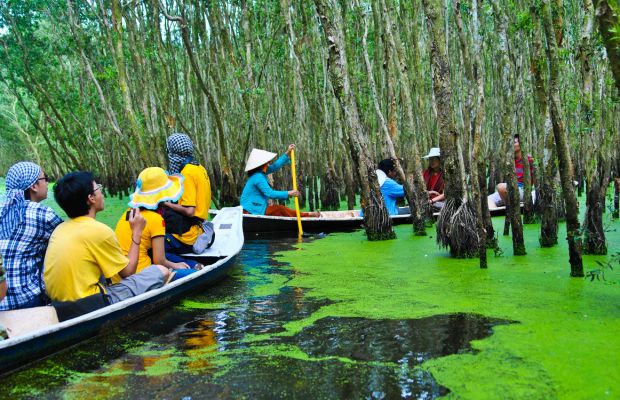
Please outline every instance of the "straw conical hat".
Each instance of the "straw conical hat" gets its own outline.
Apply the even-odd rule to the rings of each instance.
[[[137,181],[135,191],[130,197],[130,202],[127,204],[131,207],[142,207],[153,210],[157,209],[159,203],[166,201],[178,201],[183,193],[184,189],[183,184],[184,177],[180,175],[168,175],[162,168],[156,167],[150,167],[143,170],[140,174]]]
[[[250,171],[259,167],[267,163],[273,159],[277,156],[277,154],[263,150],[254,148],[251,152],[246,163],[245,172]]]

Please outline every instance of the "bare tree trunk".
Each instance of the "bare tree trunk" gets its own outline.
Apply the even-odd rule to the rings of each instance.
[[[583,144],[584,148],[582,154],[584,158],[587,187],[585,220],[583,225],[584,239],[584,254],[607,254],[607,248],[603,224],[603,218],[605,199],[605,190],[608,180],[602,164],[600,154],[604,139],[598,132],[602,131],[596,127],[593,105],[593,76],[591,62],[593,58],[593,50],[591,40],[593,28],[593,5],[591,0],[583,0],[584,20],[579,51],[579,57],[581,64],[582,81],[581,102],[581,132],[587,138]]]
[[[449,248],[451,255],[458,258],[475,256],[478,252],[479,237],[476,228],[475,214],[472,205],[468,200],[458,153],[458,147],[459,133],[456,128],[453,118],[452,97],[449,62],[447,57],[443,23],[444,19],[441,12],[441,5],[439,0],[422,0],[423,5],[426,16],[430,39],[430,50],[433,73],[433,89],[437,106],[437,115],[444,170],[446,204],[440,213],[437,223],[437,241],[441,245]]]
[[[503,108],[502,113],[502,146],[505,151],[504,162],[504,176],[506,176],[506,182],[508,195],[506,205],[506,219],[510,224],[512,231],[513,255],[525,255],[526,251],[524,241],[520,209],[520,198],[514,164],[514,158],[512,117],[513,107],[512,99],[514,92],[514,80],[513,71],[507,48],[506,16],[497,4],[496,0],[493,0],[492,3],[499,36],[499,49],[500,53],[499,78],[502,85]]]
[[[420,161],[420,155],[416,145],[412,147],[411,159],[413,172],[413,182],[409,182],[394,149],[393,143],[387,129],[383,116],[381,114],[382,127],[384,127],[384,133],[388,147],[388,151],[395,164],[397,172],[406,190],[406,195],[409,205],[412,217],[414,234],[418,236],[426,236],[425,221],[424,214],[428,205],[425,187],[422,175],[422,167]],[[401,86],[401,91],[403,98],[403,104],[405,111],[405,126],[411,136],[412,140],[415,140],[415,125],[413,113],[413,104],[410,95],[410,82],[407,72],[407,65],[402,44],[398,35],[392,31],[398,29],[393,24],[385,1],[381,0],[383,15],[385,22],[385,34],[387,37],[389,45],[393,50],[396,55],[397,67],[396,68]],[[373,72],[369,72],[369,78],[371,78]],[[379,107],[376,100],[375,108]],[[372,82],[372,87],[374,87],[374,78]],[[368,57],[366,51],[365,53],[366,60]]]
[[[480,186],[480,171],[484,172],[484,162],[481,153],[481,134],[484,117],[484,87],[482,73],[480,66],[480,48],[481,40],[478,27],[478,0],[473,0],[472,5],[472,20],[474,47],[473,61],[469,51],[470,45],[464,30],[461,12],[461,3],[457,0],[453,2],[462,62],[464,66],[467,83],[467,98],[463,117],[466,133],[471,133],[473,141],[469,162],[471,174],[471,189],[478,232],[478,251],[480,262],[480,268],[487,268],[487,236],[483,213],[483,202],[488,205],[484,190],[487,185]],[[473,101],[475,88],[477,91],[478,105],[474,106]],[[477,110],[472,123],[471,117],[475,106]]]
[[[596,15],[599,25],[599,31],[602,37],[607,51],[607,55],[619,95],[620,95],[620,48],[617,37],[618,33],[617,28],[620,22],[620,18],[618,15],[618,10],[614,10],[610,5],[608,0],[595,0]],[[618,2],[615,2],[617,7]]]
[[[331,84],[335,96],[338,100],[348,126],[348,135],[351,154],[357,170],[361,186],[365,231],[369,240],[382,240],[395,238],[395,234],[392,228],[391,220],[380,192],[374,164],[369,154],[367,142],[367,135],[361,123],[357,102],[351,88],[351,84],[348,71],[344,40],[343,24],[339,4],[332,0],[314,0],[318,15],[321,21],[329,55],[329,62],[328,66]]]
[[[578,206],[573,184],[573,167],[570,152],[568,139],[562,115],[562,106],[559,91],[559,65],[556,39],[554,34],[553,23],[549,6],[548,0],[542,0],[542,17],[547,43],[547,56],[549,61],[550,81],[549,100],[550,112],[557,151],[563,196],[566,208],[567,238],[569,249],[569,258],[572,277],[584,277],[581,249],[580,223],[578,217]]]
[[[200,88],[208,99],[209,106],[213,115],[218,134],[217,134],[219,149],[218,153],[219,157],[220,168],[222,172],[223,178],[221,193],[221,201],[222,205],[227,205],[238,204],[238,194],[234,176],[228,159],[228,155],[226,137],[220,111],[214,97],[203,78],[194,55],[190,41],[189,32],[184,14],[183,6],[181,6],[181,16],[169,16],[160,1],[160,9],[167,19],[178,23],[181,31],[182,40],[192,68],[197,79]]]
[[[368,31],[368,17],[364,14],[364,34],[362,40],[363,55],[374,107],[384,138],[384,142],[387,148],[388,154],[393,161],[400,180],[404,186],[407,199],[412,217],[414,234],[418,236],[426,236],[425,223],[419,200],[416,195],[416,190],[412,182],[407,179],[406,174],[397,155],[387,123],[381,109],[378,98],[373,72],[368,53],[367,39]],[[419,173],[414,171],[414,174]]]

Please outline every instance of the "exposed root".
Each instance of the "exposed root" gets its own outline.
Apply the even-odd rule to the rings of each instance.
[[[475,212],[471,203],[453,199],[448,199],[437,220],[437,243],[441,246],[450,250],[450,254],[456,258],[473,258],[478,256],[478,247],[479,239]]]

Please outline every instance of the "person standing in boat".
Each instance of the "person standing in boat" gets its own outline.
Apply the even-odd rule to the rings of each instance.
[[[274,190],[269,183],[267,175],[272,174],[291,162],[289,155],[295,148],[295,144],[290,144],[284,153],[274,162],[273,161],[278,154],[254,148],[251,152],[246,163],[245,170],[248,175],[248,180],[245,185],[240,200],[244,213],[258,215],[266,215],[292,217],[296,217],[296,211],[288,207],[281,205],[268,205],[268,199],[281,200],[286,200],[290,197],[298,197],[300,193],[296,190],[282,191]],[[302,212],[300,217],[320,217],[320,212]]]
[[[429,153],[422,158],[429,160],[428,168],[423,171],[423,177],[428,195],[429,204],[436,209],[442,209],[445,203],[443,172],[441,167],[440,154],[440,148],[435,147],[430,149]]]
[[[43,271],[43,262],[49,239],[55,228],[62,223],[62,219],[50,208],[40,203],[47,198],[49,179],[38,164],[30,162],[19,162],[8,170],[6,178],[6,199],[0,210],[0,254],[4,261],[8,290],[5,297],[0,303],[0,310],[6,310],[35,307],[43,305],[47,302],[42,275]]]
[[[207,233],[208,225],[203,223],[208,219],[208,214],[211,203],[211,188],[209,176],[205,168],[197,162],[194,156],[193,142],[185,133],[173,133],[167,140],[167,151],[169,162],[169,173],[174,174],[181,174],[184,178],[183,184],[184,190],[182,195],[178,202],[167,201],[162,204],[167,208],[164,212],[164,218],[166,225],[165,248],[166,252],[179,255],[185,253],[200,253],[212,243],[213,238],[212,231]]]
[[[106,225],[96,220],[96,214],[104,210],[105,204],[101,185],[97,183],[90,172],[81,171],[69,173],[59,180],[54,189],[54,195],[57,202],[70,218],[58,226],[51,236],[45,257],[44,279],[49,297],[55,302],[74,302],[91,296],[104,294],[105,304],[113,304],[162,286],[169,276],[168,268],[158,265],[152,265],[136,274],[142,235],[146,222],[141,213],[134,209],[128,216],[131,232],[131,244],[126,257],[113,230]],[[123,278],[118,284],[105,285],[100,282],[100,276],[109,279],[118,274]]]
[[[116,225],[115,232],[125,256],[129,254],[132,242],[132,230],[128,218],[132,209],[139,209],[147,224],[142,232],[140,243],[138,264],[136,268],[136,273],[140,272],[154,263],[168,268],[176,272],[173,280],[186,276],[202,268],[202,265],[192,260],[186,260],[176,255],[165,252],[165,240],[166,228],[163,216],[163,203],[167,201],[177,202],[183,193],[183,175],[167,175],[163,169],[158,167],[151,167],[143,170],[139,175],[134,193],[130,195],[129,208],[121,216]],[[113,283],[119,283],[122,279],[118,274],[111,278]]]
[[[379,162],[376,172],[381,192],[383,196],[386,207],[390,215],[399,215],[399,209],[397,206],[397,201],[405,197],[405,193],[404,186],[397,183],[394,179],[397,174],[394,162],[390,159],[385,159]]]

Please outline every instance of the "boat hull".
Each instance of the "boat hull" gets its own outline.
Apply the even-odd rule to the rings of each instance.
[[[205,265],[203,269],[164,286],[72,319],[47,325],[0,342],[0,375],[21,368],[34,361],[41,359],[117,326],[125,325],[162,308],[190,293],[215,283],[227,275],[228,271],[233,267],[244,242],[242,227],[242,211],[241,206],[227,209],[213,220],[216,232],[216,238],[213,246],[199,255],[189,254],[183,256],[201,261]],[[20,319],[34,318],[35,312],[40,312],[56,314],[51,306],[32,309],[7,311]]]

